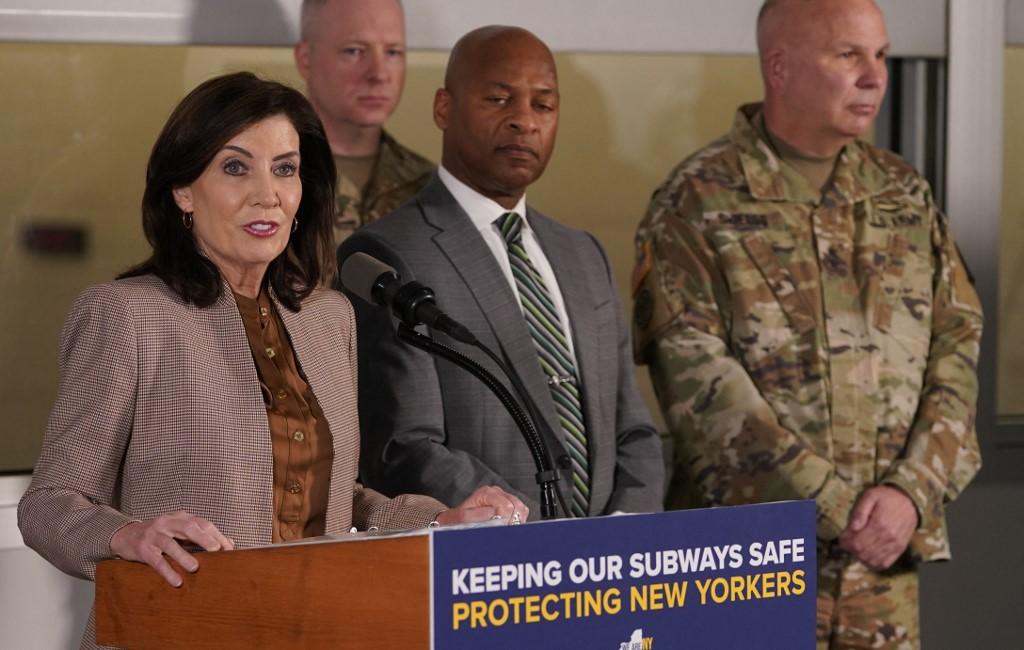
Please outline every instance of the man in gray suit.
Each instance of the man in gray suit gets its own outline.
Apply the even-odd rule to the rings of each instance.
[[[562,473],[561,490],[572,516],[661,510],[663,474],[661,443],[635,387],[629,337],[606,255],[593,236],[561,225],[526,206],[525,189],[542,175],[553,148],[558,123],[559,99],[555,62],[548,48],[528,30],[493,25],[470,32],[453,47],[443,86],[435,95],[434,120],[443,133],[442,165],[433,179],[411,202],[353,235],[338,250],[339,265],[355,252],[363,251],[395,267],[404,281],[415,280],[436,290],[438,306],[470,330],[519,374],[553,433],[545,441]],[[495,484],[520,496],[536,518],[541,514],[533,460],[512,419],[485,386],[467,372],[395,340],[392,319],[387,310],[355,300],[358,321],[362,475],[366,484],[389,494],[418,492],[455,504],[482,484]],[[477,350],[459,349],[500,376],[494,364]],[[443,334],[432,332],[441,341],[452,342]]]

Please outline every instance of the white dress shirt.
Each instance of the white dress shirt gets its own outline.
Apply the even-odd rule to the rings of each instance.
[[[550,264],[529,224],[526,214],[525,194],[510,211],[471,188],[453,175],[441,165],[438,169],[439,178],[461,207],[468,215],[489,247],[518,301],[519,293],[512,271],[506,242],[494,222],[507,212],[515,212],[521,217],[523,245],[531,261],[541,276],[551,296],[560,320],[560,324],[567,340],[569,351],[576,360],[568,316],[558,283]],[[519,306],[522,311],[521,300]]]

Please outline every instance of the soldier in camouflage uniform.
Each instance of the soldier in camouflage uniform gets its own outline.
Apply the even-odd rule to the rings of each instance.
[[[370,176],[364,187],[360,188],[349,178],[340,173],[337,191],[337,211],[335,223],[336,244],[356,229],[388,214],[414,196],[423,188],[434,172],[435,164],[400,144],[385,131],[381,135],[380,145]]]
[[[740,107],[730,133],[682,162],[657,191],[637,233],[637,266],[634,276],[634,341],[637,362],[647,364],[675,444],[674,475],[667,506],[676,508],[812,498],[818,505],[818,648],[919,648],[917,564],[950,558],[943,507],[960,493],[981,466],[974,423],[982,316],[976,293],[926,181],[900,157],[855,139],[872,121],[885,88],[884,56],[888,45],[881,13],[870,0],[784,0],[765,4],[757,27],[766,91],[764,103]]]
[[[302,38],[295,48],[296,65],[307,86],[307,93],[325,128],[339,173],[335,237],[337,244],[356,229],[387,214],[418,193],[430,178],[434,169],[433,163],[400,144],[382,128],[399,103],[405,79],[405,28],[403,10],[398,0],[303,0],[301,12]]]

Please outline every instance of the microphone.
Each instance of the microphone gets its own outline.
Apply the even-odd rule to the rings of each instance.
[[[436,304],[433,290],[415,281],[403,283],[398,273],[394,268],[363,252],[355,252],[342,263],[339,276],[342,286],[347,290],[369,304],[391,307],[392,313],[410,328],[422,323],[461,342],[473,345],[477,343],[475,336],[465,327],[445,314]]]
[[[566,500],[558,487],[559,471],[553,467],[549,450],[537,428],[543,427],[545,436],[552,440],[556,438],[517,374],[468,330],[437,307],[433,290],[415,281],[404,283],[394,268],[363,252],[355,252],[342,262],[338,278],[343,288],[368,304],[389,307],[402,324],[397,329],[398,340],[445,359],[468,371],[484,383],[498,398],[516,423],[528,445],[537,469],[536,479],[541,488],[541,511],[544,519],[555,518],[559,504],[567,514]],[[451,348],[413,329],[420,323],[447,334],[456,340],[473,346],[484,352],[508,378],[522,403],[527,406],[525,411],[503,384],[481,365]]]

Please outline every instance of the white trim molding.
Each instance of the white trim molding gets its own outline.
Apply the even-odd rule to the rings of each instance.
[[[755,54],[754,22],[762,0],[645,0],[633,3],[614,0],[405,0],[410,48],[447,51],[463,33],[484,24],[517,24],[534,31],[556,51],[721,54]],[[291,46],[298,36],[298,0],[0,0],[0,41],[75,42]],[[942,0],[879,0],[889,27],[894,56],[941,57],[946,53],[946,3]]]
[[[17,504],[30,483],[31,475],[0,476],[0,551],[11,549],[25,548],[20,531],[17,526]]]
[[[948,140],[946,161],[947,177],[946,205],[952,227],[962,252],[976,279],[976,286],[986,314],[985,334],[982,342],[977,426],[981,440],[988,474],[1002,479],[1021,475],[1020,455],[1024,450],[1024,426],[999,423],[996,408],[1000,228],[1002,215],[1002,184],[1004,168],[1003,133],[1005,80],[1004,69],[1008,8],[1006,0],[949,0],[949,57],[947,133]]]

